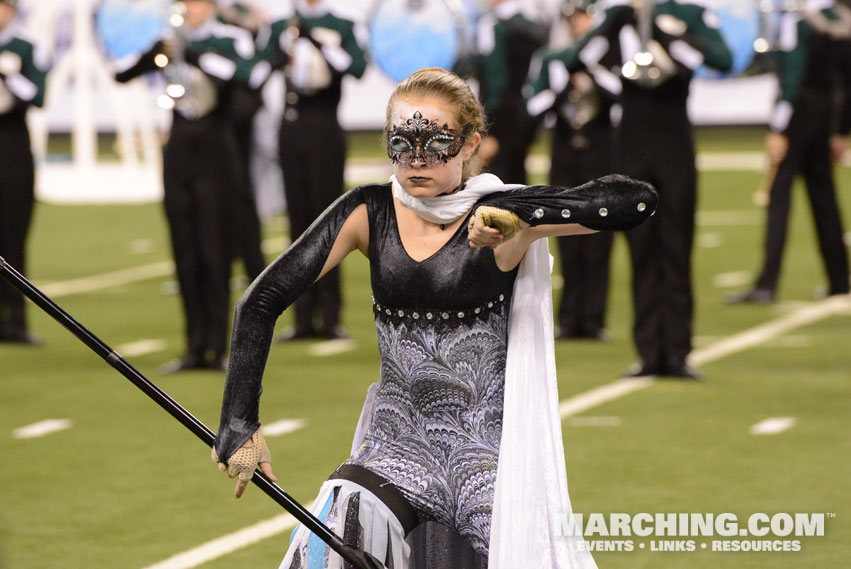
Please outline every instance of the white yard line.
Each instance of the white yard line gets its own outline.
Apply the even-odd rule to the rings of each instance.
[[[559,411],[562,419],[576,415],[603,404],[648,387],[654,383],[654,379],[650,377],[639,377],[641,378],[620,379],[568,398],[560,402]]]
[[[700,366],[748,349],[796,329],[848,310],[851,305],[851,295],[837,295],[801,308],[778,318],[739,333],[692,353],[690,363],[696,366]]]
[[[353,340],[344,338],[324,341],[310,345],[307,350],[310,356],[325,357],[347,352],[352,351],[357,347],[357,343]]]
[[[73,425],[71,419],[47,419],[42,421],[18,428],[13,430],[13,437],[16,439],[29,439],[41,437],[68,429]]]
[[[174,263],[170,261],[159,262],[93,276],[37,285],[44,294],[52,298],[58,298],[74,294],[92,292],[108,288],[125,285],[145,280],[172,275],[174,271]]]
[[[172,275],[174,274],[174,261],[162,261],[156,263],[80,278],[41,284],[37,284],[41,291],[52,298],[57,298],[75,294],[93,292],[109,288]],[[278,254],[287,246],[288,239],[281,237],[275,237],[263,241],[262,245],[264,252]]]
[[[781,433],[793,427],[797,421],[795,417],[771,417],[751,426],[749,430],[750,434],[755,435],[773,435]]]
[[[833,315],[847,312],[851,307],[851,296],[834,297],[800,308],[793,312],[740,333],[693,352],[690,360],[693,365],[701,365],[712,362],[747,349],[799,327],[805,326]],[[278,531],[270,531],[267,525],[289,515],[285,515],[257,524],[175,556],[144,569],[187,569],[192,568],[294,527],[294,520],[290,526],[283,523]],[[562,419],[572,416],[654,385],[655,379],[649,378],[621,379],[563,400],[559,408]],[[238,539],[231,538],[238,535]]]
[[[267,437],[274,437],[279,436],[300,430],[306,425],[306,420],[298,418],[296,419],[283,419],[263,425],[263,434]]]
[[[167,341],[160,339],[145,339],[131,342],[117,346],[115,350],[124,358],[141,356],[162,351],[166,349],[167,345]]]
[[[753,280],[753,272],[745,270],[741,270],[739,271],[735,271],[716,274],[712,279],[713,285],[717,288],[732,288],[744,286]]]
[[[616,416],[584,416],[582,417],[572,417],[567,419],[567,425],[577,427],[616,427],[622,424],[621,418]]]
[[[291,514],[283,514],[218,538],[149,566],[144,569],[186,569],[193,568],[237,550],[294,528],[297,522]]]

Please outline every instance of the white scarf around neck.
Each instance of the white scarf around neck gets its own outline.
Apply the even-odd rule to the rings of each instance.
[[[561,536],[558,531],[573,516],[568,494],[554,352],[552,292],[551,285],[552,258],[549,253],[547,239],[539,239],[529,247],[519,268],[513,291],[509,316],[503,422],[490,536],[488,569],[515,569],[519,567],[533,567],[537,569],[596,569],[596,565],[581,536]],[[492,173],[469,178],[463,190],[446,196],[419,198],[412,196],[391,176],[393,195],[424,219],[433,223],[451,223],[466,214],[480,198],[491,193],[524,187],[504,184]]]

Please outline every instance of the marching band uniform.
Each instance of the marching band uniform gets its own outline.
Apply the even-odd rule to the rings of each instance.
[[[0,32],[0,256],[23,273],[25,269],[25,243],[30,224],[34,201],[34,164],[26,121],[26,112],[31,105],[41,107],[44,101],[46,76],[49,65],[46,56],[29,40],[22,35],[13,19]],[[0,282],[0,342],[39,343],[27,330],[23,295],[7,283]],[[14,8],[17,3],[6,0],[4,3]]]
[[[186,358],[163,368],[167,372],[198,368],[224,369],[229,316],[230,270],[233,254],[232,234],[234,193],[240,185],[236,144],[227,113],[229,86],[233,83],[250,83],[255,46],[249,34],[243,30],[219,22],[212,18],[198,28],[186,31],[185,62],[170,62],[188,71],[187,95],[175,101],[171,134],[164,150],[163,170],[165,210],[169,225],[173,251],[186,321],[187,351]],[[143,73],[158,69],[154,58],[164,51],[159,43],[144,55],[127,56],[116,64],[116,79],[124,83]]]
[[[770,302],[774,300],[786,237],[792,184],[797,174],[803,174],[814,215],[820,250],[829,281],[828,295],[849,293],[849,269],[847,253],[843,241],[843,229],[831,165],[831,136],[846,136],[851,129],[851,113],[847,112],[851,104],[851,66],[849,60],[851,29],[851,10],[830,0],[807,0],[803,12],[784,13],[781,27],[780,92],[770,123],[771,131],[787,138],[788,150],[777,168],[775,177],[770,189],[762,269],[752,290],[730,298],[730,302]]]
[[[509,0],[497,4],[479,20],[477,45],[482,58],[479,77],[480,87],[480,100],[486,111],[490,125],[489,136],[494,136],[499,146],[498,154],[489,160],[488,170],[504,181],[512,183],[526,183],[525,161],[528,147],[534,137],[535,127],[524,111],[525,103],[522,91],[534,52],[543,46],[546,40],[546,28],[528,20],[521,12],[521,0]]]
[[[662,206],[656,216],[647,223],[627,233],[633,268],[633,292],[635,309],[634,338],[641,361],[628,375],[632,376],[655,375],[695,378],[699,374],[687,365],[686,358],[691,350],[693,304],[691,265],[697,180],[693,139],[686,106],[690,81],[695,70],[704,64],[724,72],[732,67],[732,55],[719,31],[720,20],[714,12],[691,0],[656,0],[652,10],[652,39],[647,47],[654,56],[654,70],[646,76],[633,60],[641,48],[635,9],[628,0],[612,0],[601,24],[579,43],[567,59],[568,71],[618,68],[624,77],[621,99],[623,111],[617,142],[616,169],[622,173],[652,183],[659,192]]]
[[[356,23],[332,12],[326,0],[310,3],[305,0],[298,0],[294,17],[274,22],[267,37],[258,40],[264,58],[275,67],[286,65],[286,102],[280,130],[279,150],[289,216],[291,237],[294,242],[343,190],[346,151],[345,134],[338,121],[337,113],[344,75],[361,78],[366,68],[366,56],[356,37]],[[335,268],[308,290],[295,304],[295,328],[289,337],[294,338],[315,336],[314,315],[321,313],[324,336],[331,338],[346,337],[340,323],[341,297],[339,268]]]
[[[612,172],[611,146],[613,141],[611,114],[614,100],[621,91],[620,78],[606,70],[598,70],[594,73],[578,72],[569,75],[562,59],[569,54],[568,49],[545,54],[542,58],[538,75],[531,81],[528,111],[532,117],[543,117],[546,112],[554,111],[556,117],[551,152],[550,185],[575,186]],[[582,338],[606,340],[605,316],[609,283],[609,260],[614,236],[608,231],[596,234],[558,238],[563,284],[558,313],[559,338]],[[537,98],[538,94],[548,90],[555,94],[555,98],[548,96]],[[568,17],[592,17],[586,14],[574,15]]]
[[[234,236],[234,257],[242,260],[248,281],[254,280],[266,266],[262,250],[261,226],[257,210],[254,185],[251,174],[251,161],[254,142],[254,117],[262,103],[261,86],[257,80],[253,85],[235,83],[230,86],[228,110],[234,132],[240,167],[239,176],[243,183],[236,187],[234,209],[238,230]],[[222,6],[220,13],[224,22],[241,28],[251,35],[253,41],[262,23],[254,10],[245,3],[236,2],[227,6]]]

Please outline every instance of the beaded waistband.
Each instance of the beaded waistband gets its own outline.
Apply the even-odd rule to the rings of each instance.
[[[380,304],[373,298],[373,310],[376,316],[382,316],[391,318],[402,319],[410,318],[414,320],[418,320],[423,319],[429,321],[444,321],[452,319],[462,320],[485,314],[501,307],[505,301],[505,294],[500,294],[497,298],[470,309],[460,310],[430,309],[413,309],[395,308]]]

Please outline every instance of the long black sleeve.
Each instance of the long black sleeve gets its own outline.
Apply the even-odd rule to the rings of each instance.
[[[133,63],[121,69],[116,71],[114,76],[117,82],[122,83],[126,83],[139,76],[159,69],[155,62],[155,56],[163,51],[163,44],[162,40],[158,40],[148,51],[139,55]]]
[[[301,295],[318,277],[347,218],[358,205],[364,203],[363,188],[356,188],[340,197],[283,253],[253,282],[237,302],[235,313],[231,350],[223,398],[219,430],[214,444],[219,457],[225,460],[243,445],[259,427],[259,399],[262,392],[262,378],[273,336],[275,322],[281,313]]]
[[[609,175],[573,188],[550,186],[530,186],[488,195],[477,203],[501,208],[515,213],[525,222],[531,225],[577,223],[591,229],[604,230],[627,230],[637,226],[653,214],[657,206],[658,196],[651,184],[620,175]]]

